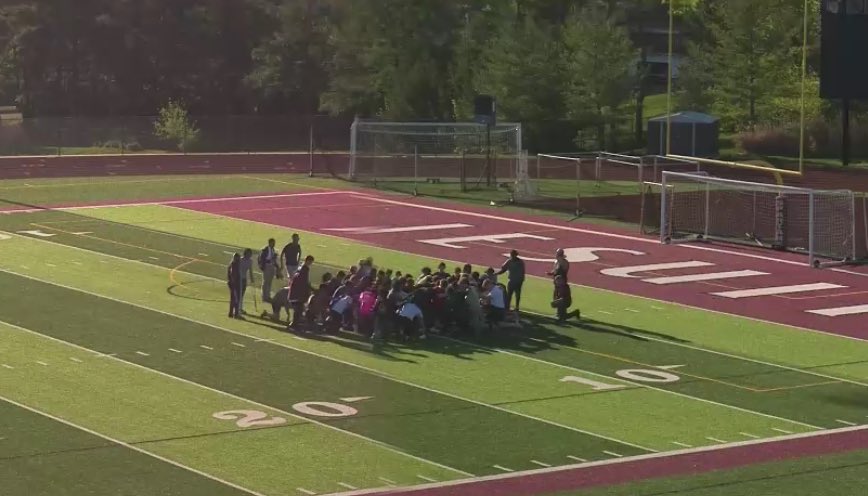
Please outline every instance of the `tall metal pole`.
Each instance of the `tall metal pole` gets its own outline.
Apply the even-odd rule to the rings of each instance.
[[[492,167],[491,142],[491,125],[489,122],[486,126],[486,161],[487,175],[486,179],[488,188],[492,185],[493,172]]]
[[[850,162],[850,105],[851,85],[850,80],[844,79],[842,83],[844,87],[842,102],[842,141],[841,160],[843,166],[848,166]],[[850,28],[850,23],[848,22],[847,1],[841,1],[839,11],[841,31],[841,47],[840,52],[842,60],[840,62],[842,68],[847,66],[851,60],[850,53],[851,49],[849,36]]]

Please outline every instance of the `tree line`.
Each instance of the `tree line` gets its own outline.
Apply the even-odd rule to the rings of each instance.
[[[651,18],[666,20],[666,0],[203,0],[6,0],[0,8],[0,105],[17,105],[27,116],[154,115],[169,101],[180,102],[195,115],[328,113],[394,119],[466,120],[472,117],[472,97],[483,92],[497,97],[499,118],[523,122],[532,147],[543,148],[574,140],[579,130],[602,147],[623,146],[641,135],[643,99],[662,88],[652,85],[641,34]],[[798,121],[801,98],[802,3],[789,0],[674,0],[682,51],[687,55],[677,83],[677,107],[720,114],[727,129],[737,131]],[[833,111],[817,98],[818,0],[811,0],[808,70],[809,113],[816,117]]]

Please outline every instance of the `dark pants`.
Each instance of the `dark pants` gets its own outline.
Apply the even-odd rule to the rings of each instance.
[[[292,318],[288,326],[295,328],[304,322],[304,310],[305,304],[303,300],[289,300],[289,306],[292,310]]]
[[[564,321],[568,318],[568,314],[567,310],[571,307],[571,301],[562,298],[552,302],[552,307],[556,309],[558,321]]]
[[[240,316],[241,286],[240,282],[235,283],[229,283],[228,285],[230,292],[230,299],[229,316],[231,317]]]
[[[513,295],[515,295],[515,308],[517,312],[520,308],[521,294],[524,280],[520,281],[509,281],[507,285],[506,302],[507,310],[509,310],[511,303]]]

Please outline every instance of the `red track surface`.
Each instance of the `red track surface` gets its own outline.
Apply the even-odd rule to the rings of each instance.
[[[868,430],[862,430],[762,443],[751,443],[747,445],[674,455],[647,457],[602,465],[537,471],[532,473],[486,479],[461,484],[422,487],[418,488],[379,493],[383,494],[415,496],[517,496],[549,493],[626,483],[655,478],[683,476],[716,470],[736,468],[754,464],[853,451],[868,448]]]
[[[347,238],[438,259],[472,262],[477,265],[498,266],[510,248],[516,248],[526,257],[551,258],[556,247],[570,248],[587,247],[640,251],[641,255],[619,252],[598,252],[600,260],[573,264],[570,275],[571,282],[685,305],[868,340],[865,314],[830,317],[806,312],[812,310],[868,304],[868,278],[863,274],[809,268],[803,255],[772,253],[766,250],[738,250],[723,246],[689,245],[666,246],[651,238],[637,236],[633,233],[543,218],[402,197],[387,197],[348,192],[344,195],[316,196],[205,202],[183,206],[191,209]],[[823,282],[845,287],[799,294],[731,299],[710,294],[725,291]],[[749,277],[660,285],[643,282],[645,278],[747,270],[767,273]],[[687,261],[704,262],[712,265],[696,268],[636,272],[632,277],[617,277],[601,273],[610,268]],[[421,240],[484,235],[501,235],[520,233],[549,239],[516,238],[500,245],[489,241],[456,242],[456,247],[438,246]],[[369,234],[352,228],[384,228],[450,224],[465,224],[469,227],[440,230]],[[528,269],[531,274],[544,275],[551,265],[542,262],[529,262]]]

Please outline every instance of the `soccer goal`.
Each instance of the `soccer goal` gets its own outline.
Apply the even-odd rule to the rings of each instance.
[[[660,235],[662,243],[678,243],[696,241],[722,241],[807,254],[810,265],[817,267],[844,263],[854,260],[856,247],[855,231],[854,194],[848,190],[816,190],[726,179],[707,175],[673,172],[664,172],[660,189]]]
[[[519,123],[500,123],[490,128],[476,123],[414,122],[390,122],[356,119],[351,128],[351,149],[347,177],[351,180],[401,189],[401,185],[416,192],[423,185],[446,183],[462,190],[485,187],[497,187],[499,182],[514,182],[520,173],[522,129]]]

